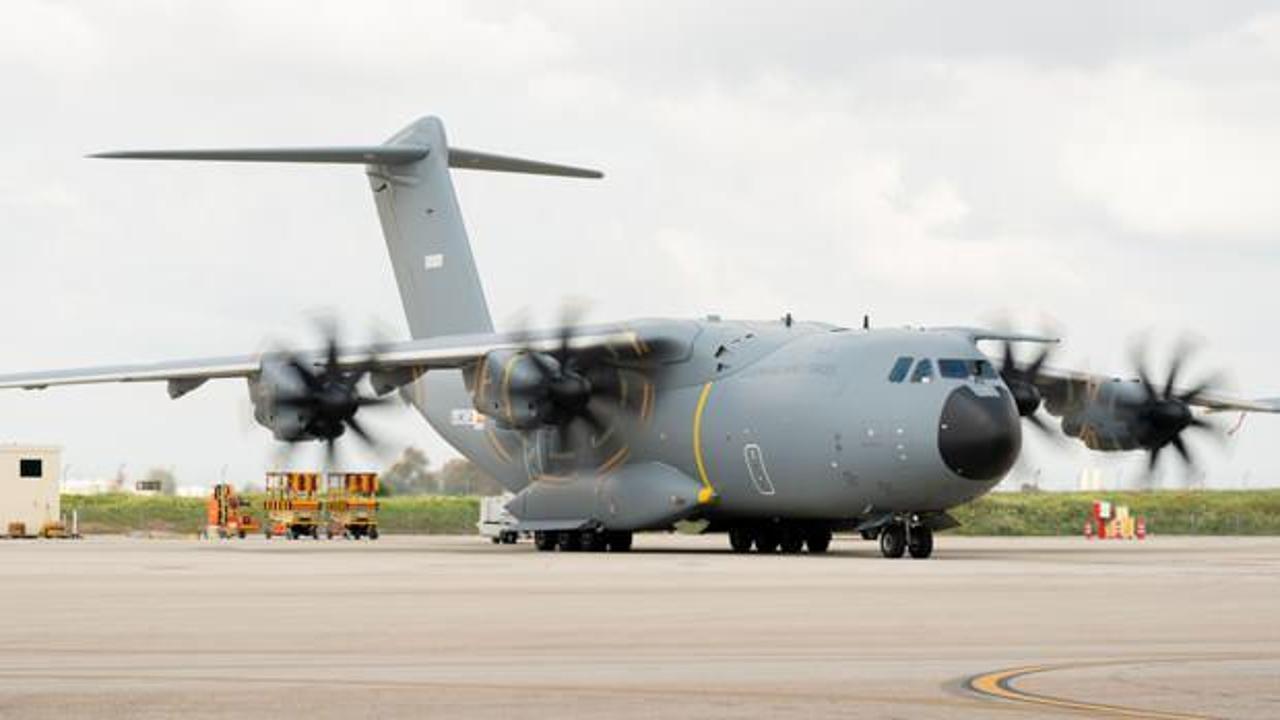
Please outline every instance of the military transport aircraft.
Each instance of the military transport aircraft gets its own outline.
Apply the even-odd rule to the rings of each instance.
[[[1050,343],[1051,338],[970,328],[892,329],[850,328],[794,320],[648,319],[529,332],[495,333],[452,185],[449,167],[599,179],[597,171],[450,148],[440,119],[426,116],[379,145],[317,148],[115,152],[95,157],[186,160],[363,164],[377,208],[412,340],[361,347],[344,346],[333,337],[319,350],[0,376],[0,389],[104,382],[163,381],[174,399],[214,378],[247,379],[255,420],[284,442],[333,441],[347,431],[368,440],[359,412],[399,392],[455,448],[516,494],[508,507],[542,550],[628,550],[635,530],[670,528],[684,520],[727,535],[734,551],[824,553],[835,530],[852,530],[877,539],[885,557],[929,557],[935,530],[954,525],[946,510],[990,491],[1011,469],[1022,448],[1021,417],[1047,430],[1039,409],[1061,418],[1061,432],[1098,451],[1147,450],[1153,462],[1168,445],[1189,463],[1183,431],[1212,429],[1198,411],[1278,412],[1280,402],[1226,398],[1205,385],[1179,386],[1180,357],[1161,383],[1140,368],[1132,381],[1048,368],[1044,351],[1031,363],[1016,362],[1012,343]],[[992,360],[976,347],[981,340],[1005,342],[1002,360]]]

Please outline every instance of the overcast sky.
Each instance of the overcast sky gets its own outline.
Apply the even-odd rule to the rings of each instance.
[[[0,301],[6,309],[0,372],[235,353],[308,337],[308,317],[335,311],[359,339],[374,326],[397,338],[407,333],[366,183],[359,168],[115,163],[82,159],[90,151],[135,147],[378,143],[421,114],[441,115],[458,146],[600,167],[608,176],[597,182],[475,173],[456,180],[492,313],[501,326],[525,314],[551,321],[567,296],[587,300],[592,321],[644,316],[798,317],[853,325],[868,312],[876,325],[984,323],[1004,317],[1030,330],[1053,326],[1067,338],[1056,364],[1121,373],[1134,337],[1146,334],[1158,365],[1184,332],[1202,340],[1197,369],[1229,368],[1235,391],[1279,397],[1276,278],[1280,263],[1280,9],[1275,4],[1214,2],[926,3],[586,2],[508,3],[344,2],[51,2],[8,0],[0,27],[0,229]],[[244,383],[228,380],[172,403],[160,385],[119,385],[0,395],[0,439],[63,444],[73,477],[173,465],[183,483],[257,478],[274,451],[268,432],[252,425]],[[1280,485],[1280,419],[1259,416],[1221,448],[1197,443],[1211,485]],[[1046,485],[1069,488],[1088,456],[1033,444],[1021,472],[1044,469]],[[418,417],[396,410],[377,423],[395,445],[418,444],[439,462],[451,453]],[[1110,479],[1134,466],[1092,457]]]

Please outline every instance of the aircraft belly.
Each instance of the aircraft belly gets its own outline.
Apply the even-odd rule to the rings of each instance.
[[[582,474],[557,477],[532,484],[514,497],[507,507],[520,521],[522,529],[545,529],[568,530],[592,527],[624,531],[665,528],[695,512],[698,507],[701,486],[697,481],[672,466],[658,462],[632,462],[606,475]]]

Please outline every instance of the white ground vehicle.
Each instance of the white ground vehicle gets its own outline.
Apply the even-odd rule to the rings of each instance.
[[[481,497],[479,507],[479,519],[477,526],[479,534],[490,538],[494,544],[515,544],[519,538],[519,534],[515,529],[518,520],[507,510],[506,506],[514,496],[508,492],[501,495]]]

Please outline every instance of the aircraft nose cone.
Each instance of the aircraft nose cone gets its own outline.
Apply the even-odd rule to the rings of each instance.
[[[962,387],[952,392],[945,404],[941,415],[938,440],[941,457],[948,467],[959,476],[976,481],[992,480],[1004,476],[1014,464],[1021,447],[1021,427],[1015,405],[1002,388],[997,396],[981,397],[968,387]]]

